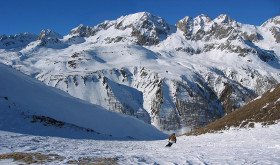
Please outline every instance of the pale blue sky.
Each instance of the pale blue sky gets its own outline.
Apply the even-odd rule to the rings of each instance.
[[[132,14],[138,12],[146,11],[161,17],[167,21],[167,23],[174,25],[179,20],[187,16],[195,17],[201,14],[205,14],[213,19],[222,14],[227,14],[238,22],[256,25],[260,25],[268,19],[280,14],[280,0],[197,0],[143,0],[139,1],[133,0],[0,0],[0,35],[4,34],[8,35],[13,34],[18,34],[21,32],[29,32],[37,34],[43,29],[50,29],[63,35],[69,34],[70,30],[76,27],[80,24],[91,26],[94,26],[106,20],[114,20],[124,15]]]

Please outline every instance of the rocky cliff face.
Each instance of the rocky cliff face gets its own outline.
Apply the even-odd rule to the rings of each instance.
[[[239,108],[257,96],[262,94],[280,81],[280,70],[279,21],[278,17],[270,19],[260,27],[242,24],[225,15],[212,19],[204,14],[194,18],[186,17],[177,22],[175,26],[169,25],[161,18],[146,12],[143,12],[121,17],[116,20],[104,22],[93,27],[81,25],[74,29],[66,36],[62,36],[50,30],[43,30],[38,36],[27,33],[22,36],[0,36],[0,61],[36,78],[51,86],[61,89],[76,97],[102,106],[111,111],[133,116],[143,121],[154,125],[163,131],[180,131],[187,132],[201,127]]]

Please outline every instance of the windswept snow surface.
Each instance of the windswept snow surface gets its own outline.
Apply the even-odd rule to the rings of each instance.
[[[153,141],[109,141],[87,140],[68,139],[42,136],[33,136],[8,132],[0,131],[0,154],[4,154],[14,152],[38,152],[47,154],[52,153],[58,154],[67,158],[61,164],[67,163],[67,161],[84,157],[92,158],[96,157],[107,158],[117,158],[119,164],[178,164],[182,165],[187,164],[258,164],[280,164],[280,146],[279,142],[280,130],[280,124],[273,125],[265,128],[256,123],[256,127],[251,129],[240,129],[242,130],[232,129],[222,133],[208,134],[197,136],[185,136],[177,138],[177,143],[170,148],[166,148],[167,140]],[[4,162],[12,164],[17,164],[9,160],[1,160],[0,164]]]

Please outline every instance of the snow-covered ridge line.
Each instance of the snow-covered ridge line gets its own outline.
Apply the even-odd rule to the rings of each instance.
[[[188,131],[199,128],[237,109],[256,97],[262,94],[280,81],[280,47],[278,41],[279,30],[276,17],[265,26],[258,26],[242,24],[223,14],[213,20],[204,14],[193,18],[187,16],[174,25],[168,25],[164,19],[147,12],[142,12],[121,17],[116,20],[106,21],[93,27],[81,25],[73,29],[68,36],[61,36],[50,30],[43,30],[38,38],[24,45],[14,45],[10,47],[1,47],[0,52],[0,61],[38,79],[46,84],[63,90],[76,97],[101,106],[106,109],[135,117],[164,131]]]
[[[169,26],[173,26],[168,24],[167,24],[165,20],[162,18],[154,15],[148,12],[140,12],[138,13],[132,14],[124,16],[122,16],[116,20],[107,20],[102,23],[97,25],[93,27],[90,27],[82,24],[77,27],[72,29],[69,34],[70,35],[84,37],[88,37],[93,35],[97,32],[103,29],[107,30],[109,28],[114,25],[116,29],[125,29],[132,26],[135,24],[136,29],[141,28],[143,28],[142,24],[138,23],[141,21],[147,21],[155,22],[157,23],[156,27],[164,26],[160,28],[161,31],[170,30]],[[212,22],[212,21],[219,24],[234,24],[234,26],[239,26],[242,24],[234,20],[229,16],[225,14],[220,14],[217,18],[213,19],[208,16],[204,14],[202,14],[194,18],[187,16],[180,20],[179,20],[177,24],[186,20],[189,20],[194,21],[195,24],[199,24],[201,23],[203,24],[208,22]],[[278,26],[279,24],[279,16],[274,17],[264,22],[261,26],[262,27],[274,25]],[[28,31],[24,33],[12,35],[7,36],[5,35],[0,36],[0,40],[2,41],[8,38],[16,38],[20,36],[30,34]],[[40,33],[44,33],[47,31],[53,33],[55,33],[51,30],[49,29],[45,29]],[[40,39],[41,34],[39,34],[39,38],[37,39]]]

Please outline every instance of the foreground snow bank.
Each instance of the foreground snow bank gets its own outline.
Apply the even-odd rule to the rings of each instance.
[[[7,114],[7,110],[16,105],[16,109],[30,115],[47,116],[59,121],[73,124],[82,127],[91,129],[97,132],[115,137],[127,137],[135,139],[149,140],[162,139],[166,138],[168,136],[161,132],[154,127],[132,117],[111,112],[99,106],[91,104],[73,97],[64,92],[52,87],[47,86],[41,82],[4,65],[0,63],[0,96],[7,99],[1,99],[1,104],[0,115],[4,113]],[[4,106],[8,101],[11,105]],[[18,127],[15,122],[14,127]]]
[[[170,148],[163,147],[167,144],[167,140],[153,141],[108,141],[86,140],[80,140],[38,136],[33,136],[0,131],[0,154],[15,152],[37,152],[45,154],[52,153],[60,155],[66,158],[61,164],[73,159],[78,160],[85,157],[92,158],[96,157],[103,158],[117,158],[119,164],[195,164],[276,164],[280,164],[280,146],[279,142],[280,132],[280,124],[273,125],[266,128],[261,127],[261,125],[256,124],[256,128],[239,130],[233,129],[226,131],[222,133],[208,134],[197,136],[189,136],[178,137],[177,142]]]

